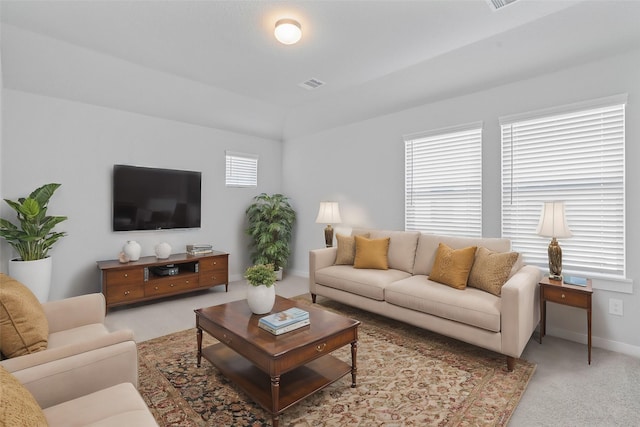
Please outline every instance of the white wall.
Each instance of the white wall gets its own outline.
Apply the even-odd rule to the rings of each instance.
[[[298,210],[295,252],[290,266],[300,274],[308,274],[308,250],[323,246],[323,225],[314,222],[320,200],[335,200],[340,202],[344,227],[361,226],[401,230],[404,226],[404,148],[402,135],[482,120],[484,124],[483,139],[483,236],[500,236],[500,138],[498,117],[628,92],[626,148],[627,170],[627,277],[637,284],[640,277],[640,228],[635,220],[640,216],[640,182],[638,169],[635,164],[640,155],[637,142],[640,136],[640,88],[637,78],[640,73],[640,50],[630,53],[527,80],[425,105],[393,114],[285,141],[283,161],[284,171],[283,180],[284,190],[296,203]],[[593,327],[594,345],[640,355],[640,335],[636,332],[640,321],[640,295],[606,291],[601,288],[625,288],[617,282],[598,282],[594,297]],[[549,305],[547,333],[586,343],[586,318],[584,310]],[[624,317],[608,315],[608,300],[611,296],[624,301]]]
[[[262,191],[275,192],[281,189],[281,142],[271,140],[65,100],[5,89],[2,93],[3,121],[1,192],[4,198],[14,199],[25,196],[40,185],[51,182],[63,184],[50,201],[49,213],[70,217],[56,228],[69,234],[58,242],[51,252],[54,259],[51,300],[100,291],[99,272],[95,261],[116,258],[126,240],[138,240],[142,246],[142,255],[154,255],[153,246],[165,240],[178,252],[184,252],[186,243],[212,243],[216,249],[230,253],[230,275],[237,280],[249,263],[244,232],[244,211],[251,202],[252,197]],[[177,231],[111,232],[111,177],[113,165],[117,163],[202,171],[202,225],[200,229]],[[225,188],[225,149],[259,154],[259,187],[255,189]],[[12,249],[2,240],[1,270],[6,272]],[[0,208],[0,216],[13,219],[13,212],[4,202]]]

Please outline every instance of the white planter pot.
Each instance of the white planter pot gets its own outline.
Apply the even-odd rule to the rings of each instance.
[[[51,286],[52,266],[52,258],[48,257],[43,259],[31,261],[11,260],[9,263],[9,276],[22,283],[30,289],[41,303],[48,301]]]
[[[265,314],[271,311],[275,302],[275,286],[268,287],[264,285],[254,286],[248,283],[247,296],[247,301],[251,311],[255,314]]]

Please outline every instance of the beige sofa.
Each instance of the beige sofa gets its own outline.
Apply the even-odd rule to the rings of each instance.
[[[541,274],[537,267],[522,265],[520,259],[513,267],[510,276],[502,288],[500,297],[471,286],[461,290],[428,279],[440,242],[455,250],[471,246],[484,247],[495,252],[507,252],[511,250],[510,240],[498,238],[464,238],[403,231],[369,230],[353,230],[353,235],[368,233],[371,239],[389,237],[388,260],[389,270],[355,268],[351,265],[335,265],[337,247],[311,250],[309,262],[310,290],[314,303],[319,295],[356,307],[392,318],[506,355],[508,370],[513,370],[515,359],[520,357],[539,321],[539,305],[538,284]]]
[[[104,324],[105,314],[105,300],[101,292],[41,304],[48,323],[49,332],[47,348],[37,352],[7,359],[0,361],[1,365],[21,382],[34,396],[40,406],[44,408],[74,399],[119,383],[127,382],[132,383],[137,389],[138,379],[137,348],[130,330],[109,331]]]

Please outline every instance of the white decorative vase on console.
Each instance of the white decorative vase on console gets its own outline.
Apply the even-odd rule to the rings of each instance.
[[[123,248],[123,251],[127,257],[130,261],[138,261],[140,257],[141,249],[141,248],[140,244],[135,241],[131,240],[132,241],[127,241]]]
[[[248,283],[247,296],[247,302],[253,314],[265,314],[271,311],[275,302],[275,286],[268,287],[264,285],[255,286]]]
[[[166,259],[170,257],[171,253],[171,247],[168,243],[164,242],[162,242],[155,246],[155,250],[156,256],[159,259]]]

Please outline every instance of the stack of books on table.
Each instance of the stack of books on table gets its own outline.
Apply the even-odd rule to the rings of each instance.
[[[278,335],[295,330],[310,324],[310,320],[308,312],[299,308],[295,307],[260,318],[258,325],[261,328],[275,335]]]
[[[186,246],[187,253],[190,255],[201,255],[213,253],[213,250],[212,245],[208,244],[190,244]]]

